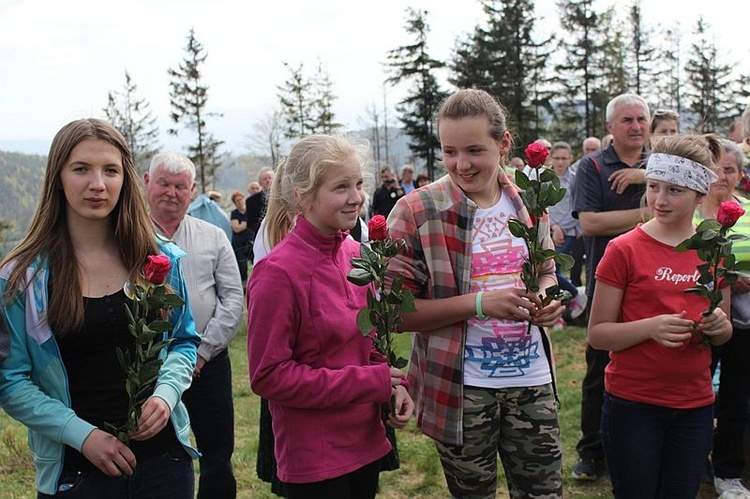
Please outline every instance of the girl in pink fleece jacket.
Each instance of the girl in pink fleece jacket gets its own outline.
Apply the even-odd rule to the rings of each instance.
[[[313,135],[298,141],[283,164],[279,166],[273,183],[267,216],[272,252],[254,268],[248,291],[248,353],[250,380],[253,391],[268,400],[272,416],[279,479],[287,484],[287,493],[291,499],[321,497],[352,498],[375,497],[378,485],[379,459],[391,450],[380,417],[381,405],[396,396],[396,414],[388,423],[401,429],[413,413],[413,402],[401,384],[402,374],[398,369],[390,368],[374,348],[370,339],[362,336],[356,324],[356,314],[366,303],[366,288],[353,285],[345,278],[351,268],[350,259],[359,255],[359,244],[347,236],[347,229],[355,223],[364,200],[361,150],[341,137]],[[290,233],[285,237],[291,222],[289,213],[299,214]]]

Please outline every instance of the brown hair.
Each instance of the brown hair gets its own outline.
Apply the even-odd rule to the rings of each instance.
[[[444,119],[459,119],[467,117],[485,116],[489,122],[489,134],[494,140],[499,142],[503,140],[505,134],[508,130],[505,109],[499,101],[484,90],[476,89],[462,89],[446,98],[439,107],[435,118],[439,134],[440,121]],[[508,152],[513,149],[512,135],[508,133],[510,141]],[[502,157],[500,163],[505,164],[507,157]]]
[[[79,329],[83,323],[84,309],[78,264],[73,245],[67,228],[66,201],[62,187],[61,172],[75,146],[87,139],[103,140],[116,148],[122,153],[123,183],[118,202],[109,216],[123,263],[128,270],[130,283],[139,283],[143,281],[141,271],[149,255],[159,254],[155,231],[148,215],[145,202],[140,189],[140,181],[127,144],[120,132],[107,122],[96,119],[81,119],[69,123],[59,130],[53,140],[48,157],[41,197],[27,234],[24,238],[2,261],[0,265],[5,266],[13,261],[4,298],[6,303],[14,297],[19,289],[26,289],[32,282],[26,278],[26,272],[38,257],[48,262],[50,279],[48,284],[49,298],[46,312],[46,320],[51,329],[59,335]],[[34,269],[34,275],[40,271],[41,264]]]
[[[680,117],[678,113],[674,111],[670,110],[660,109],[656,109],[653,113],[651,117],[650,128],[650,132],[653,134],[660,122],[665,121],[676,121],[679,128],[679,121]]]
[[[701,135],[693,134],[660,137],[655,139],[652,145],[652,153],[658,153],[669,154],[686,158],[701,164],[710,169],[713,169],[715,164],[719,159],[722,153],[722,148],[721,139],[718,135],[712,134]]]

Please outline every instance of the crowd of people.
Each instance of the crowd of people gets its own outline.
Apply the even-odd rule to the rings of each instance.
[[[549,152],[546,165],[567,193],[543,217],[532,217],[514,180],[516,170],[534,173],[519,156],[500,100],[482,90],[462,89],[443,100],[434,118],[446,175],[433,181],[410,164],[370,171],[368,145],[337,135],[311,135],[298,140],[279,166],[262,168],[246,190],[231,193],[232,213],[213,218],[222,198],[212,195],[195,198],[195,166],[184,153],[157,153],[140,180],[124,138],[112,125],[97,119],[76,120],[63,127],[52,141],[39,204],[26,237],[0,262],[0,406],[28,428],[38,497],[233,498],[238,494],[232,459],[235,444],[231,365],[228,347],[246,319],[249,383],[261,400],[257,472],[275,494],[292,498],[374,498],[382,471],[399,467],[395,432],[414,418],[420,431],[433,440],[451,497],[496,497],[499,456],[511,498],[563,497],[563,466],[552,330],[571,324],[587,326],[586,373],[581,382],[581,431],[572,478],[588,482],[608,476],[615,498],[696,497],[702,478],[711,476],[716,493],[750,497],[742,481],[750,384],[750,279],[712,283],[724,301],[708,313],[702,296],[684,291],[698,283],[699,252],[674,250],[705,219],[716,219],[725,204],[747,205],[741,194],[750,145],[750,107],[726,135],[682,134],[679,115],[672,110],[654,110],[637,94],[618,95],[606,105],[606,136],[584,138],[578,158],[569,142],[537,139]],[[393,366],[359,330],[358,315],[373,292],[346,279],[361,245],[368,242],[367,219],[386,216],[390,237],[404,242],[400,253],[390,260],[384,278],[413,292],[415,311],[402,313],[399,331],[413,336],[407,373]],[[508,229],[511,218],[536,227],[540,247],[573,256],[577,265],[565,271],[549,260],[540,267],[540,290],[557,284],[573,298],[565,303],[528,290],[520,275],[530,249]],[[142,321],[154,321],[155,362],[147,374],[126,372],[120,361],[138,353],[143,340],[134,336],[134,305],[152,284],[183,298],[167,311],[146,308]],[[143,375],[145,400],[135,413],[126,380]],[[735,241],[735,260],[750,262],[750,242]],[[734,231],[750,236],[750,213],[737,219]],[[125,437],[114,431],[132,416],[138,423]],[[163,256],[161,278],[146,263]],[[366,184],[375,174],[380,184],[368,195]],[[197,491],[192,459],[198,459]]]

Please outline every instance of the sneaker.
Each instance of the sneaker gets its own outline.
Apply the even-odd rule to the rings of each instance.
[[[586,308],[588,300],[586,294],[579,292],[571,301],[568,306],[570,318],[574,320],[581,316]]]
[[[598,479],[597,470],[597,463],[595,459],[587,459],[579,458],[574,467],[571,474],[574,479],[582,481],[594,481]]]
[[[714,486],[716,494],[724,498],[732,497],[733,498],[750,498],[750,490],[744,487],[744,486],[739,478],[724,478],[714,477]]]

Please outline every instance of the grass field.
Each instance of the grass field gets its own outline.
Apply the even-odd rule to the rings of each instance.
[[[585,329],[572,327],[554,331],[553,340],[560,397],[560,418],[564,447],[564,492],[566,497],[581,498],[611,498],[609,482],[606,476],[595,483],[578,483],[570,477],[570,471],[576,459],[575,444],[579,436],[580,396],[580,385],[585,369]],[[230,352],[233,365],[234,383],[236,449],[233,461],[238,482],[240,498],[268,499],[275,497],[270,492],[270,485],[258,480],[255,471],[255,459],[257,444],[258,399],[250,390],[247,377],[244,333],[239,333],[231,345]],[[438,459],[432,441],[423,435],[411,424],[397,435],[402,469],[382,473],[380,498],[395,499],[441,498],[449,497]],[[35,497],[33,466],[29,457],[25,439],[25,428],[0,411],[0,497],[6,499],[30,499]],[[409,335],[400,335],[398,344],[404,352],[408,351]],[[499,480],[498,497],[508,497],[503,476]],[[699,497],[706,499],[714,497],[712,489],[704,487]]]

